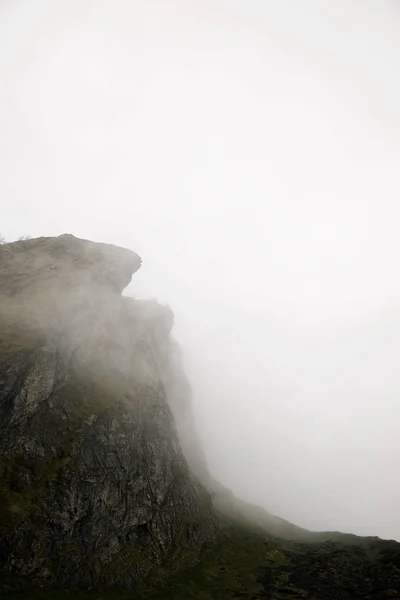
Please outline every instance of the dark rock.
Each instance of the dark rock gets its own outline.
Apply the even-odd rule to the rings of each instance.
[[[190,473],[180,447],[171,410],[168,404],[163,377],[172,378],[169,354],[171,343],[168,336],[173,322],[172,312],[152,302],[136,302],[119,294],[140,266],[139,256],[119,248],[79,240],[71,236],[33,240],[3,246],[1,306],[0,468],[2,473],[0,493],[2,567],[9,575],[42,585],[64,584],[69,586],[132,585],[176,546],[194,543],[210,534],[213,524],[210,498],[205,490]]]

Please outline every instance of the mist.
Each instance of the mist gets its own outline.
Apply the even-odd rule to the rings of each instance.
[[[6,239],[64,233],[132,248],[144,261],[125,293],[140,298],[154,297],[169,304],[175,313],[174,335],[184,350],[186,370],[193,389],[193,412],[212,474],[239,496],[304,527],[317,530],[339,530],[400,540],[400,383],[398,355],[400,335],[399,224],[400,104],[400,10],[396,3],[383,0],[305,0],[221,0],[190,2],[179,0],[68,0],[10,0],[0,4],[0,73],[3,92],[0,96],[0,230]]]

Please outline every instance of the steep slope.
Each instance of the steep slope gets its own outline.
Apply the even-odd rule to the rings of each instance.
[[[165,600],[272,599],[304,598],[323,600],[400,598],[400,543],[333,533],[311,533],[238,499],[210,476],[197,435],[190,406],[190,387],[183,370],[179,347],[170,338],[174,314],[166,307],[121,296],[121,292],[141,265],[140,258],[131,251],[66,236],[28,240],[0,246],[0,593],[15,594],[20,600],[93,597]],[[102,590],[101,596],[96,592],[67,592],[71,589]]]
[[[0,566],[8,576],[9,586],[22,577],[37,584],[99,585],[132,584],[176,546],[191,544],[208,535],[213,526],[209,496],[189,472],[179,445],[161,374],[168,352],[168,335],[173,321],[171,312],[153,303],[137,302],[119,295],[141,263],[139,257],[127,251],[63,236],[59,238],[31,240],[1,247],[0,376],[0,532]]]

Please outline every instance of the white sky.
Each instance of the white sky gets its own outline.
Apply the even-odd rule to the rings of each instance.
[[[398,365],[400,334],[399,219],[400,161],[400,9],[397,2],[386,0],[114,0],[4,0],[0,5],[0,232],[9,240],[21,235],[57,235],[64,232],[127,246],[140,253],[145,261],[127,293],[155,297],[170,304],[176,315],[175,334],[185,349],[187,369],[193,385],[196,418],[213,473],[238,494],[304,526],[317,529],[335,529],[400,538],[400,372]]]

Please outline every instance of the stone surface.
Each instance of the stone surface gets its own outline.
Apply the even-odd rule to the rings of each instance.
[[[84,586],[122,584],[131,586],[174,547],[192,544],[209,535],[213,525],[210,496],[189,471],[179,443],[165,388],[174,380],[170,333],[173,322],[172,311],[153,302],[141,302],[121,296],[121,292],[140,265],[140,258],[134,253],[110,246],[83,241],[70,236],[7,244],[1,248],[0,369],[0,448],[1,458],[0,517],[1,521],[0,566],[11,580],[20,577],[41,585],[60,584]]]

